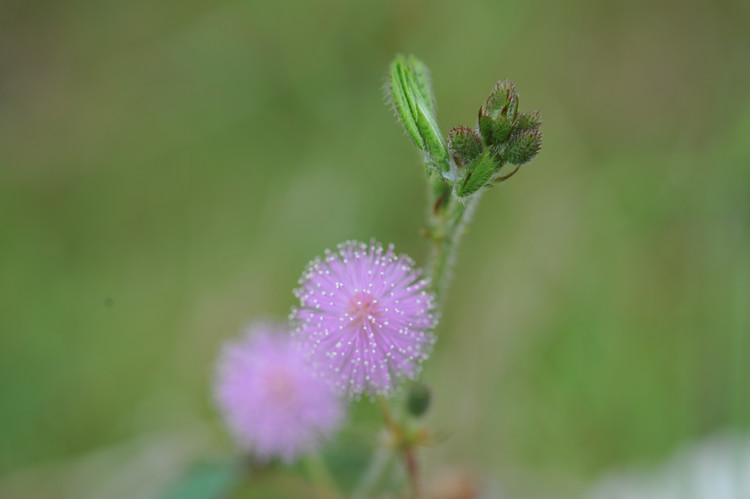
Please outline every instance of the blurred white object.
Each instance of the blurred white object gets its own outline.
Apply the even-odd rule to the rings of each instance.
[[[731,435],[722,435],[684,448],[665,464],[649,470],[644,469],[610,474],[596,484],[585,499],[750,499],[750,440],[747,436]]]

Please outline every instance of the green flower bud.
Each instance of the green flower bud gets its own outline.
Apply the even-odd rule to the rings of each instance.
[[[484,106],[480,107],[478,120],[480,132],[486,144],[491,145],[497,145],[506,141],[512,130],[514,122],[518,114],[518,102],[519,98],[514,82],[506,79],[498,82],[493,89]]]
[[[479,129],[483,139],[487,145],[496,145],[504,143],[512,131],[512,124],[511,120],[505,117],[498,117],[494,118],[485,112],[484,107],[480,107],[478,119]]]
[[[491,150],[487,150],[473,162],[462,170],[462,175],[456,185],[456,195],[460,197],[466,197],[476,192],[483,187],[489,182],[499,166],[499,164]]]
[[[504,157],[510,164],[521,165],[528,162],[537,154],[541,147],[542,137],[541,131],[537,128],[530,128],[523,130],[519,130],[513,133],[509,140],[504,153]]]
[[[427,103],[429,112],[434,114],[435,104],[433,92],[432,94],[431,82],[428,69],[424,63],[412,55],[409,54],[407,63],[413,73],[413,79],[416,90],[423,102]]]
[[[421,383],[414,383],[411,387],[407,396],[406,405],[408,412],[415,417],[420,417],[424,415],[430,406],[431,400],[431,393],[428,387]]]
[[[433,109],[433,99],[426,66],[413,56],[406,57],[400,55],[395,58],[390,67],[389,82],[390,92],[395,111],[406,132],[418,147],[429,155],[428,163],[446,172],[449,168],[449,155],[447,147],[435,119]]]
[[[494,117],[500,115],[504,117],[510,115],[515,121],[518,105],[518,95],[515,84],[512,80],[505,79],[498,82],[493,89],[484,106],[488,114]]]
[[[514,127],[516,131],[520,131],[528,129],[539,129],[542,123],[540,112],[535,110],[528,112],[520,113],[518,116]]]
[[[475,160],[483,151],[484,147],[481,139],[477,133],[469,127],[461,126],[453,128],[449,133],[448,138],[448,146],[454,157],[457,164],[461,166],[468,164]]]
[[[415,98],[413,90],[409,85],[410,80],[408,70],[408,66],[403,56],[398,55],[391,65],[389,79],[389,89],[394,108],[403,127],[406,132],[420,149],[424,149],[424,141],[419,132],[414,115],[416,114],[416,106],[414,102]]]

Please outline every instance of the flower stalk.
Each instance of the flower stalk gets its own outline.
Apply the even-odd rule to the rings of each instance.
[[[430,221],[431,227],[428,233],[432,243],[429,260],[428,269],[432,290],[435,295],[439,307],[441,306],[451,277],[451,268],[455,260],[459,243],[478,201],[480,196],[475,196],[464,202],[453,198],[449,199],[445,208],[441,210],[439,216],[433,216]]]
[[[496,84],[487,100],[479,109],[476,128],[461,126],[452,129],[446,140],[440,131],[435,114],[436,108],[426,66],[413,56],[398,55],[391,64],[389,78],[390,95],[395,112],[407,134],[423,153],[429,187],[428,206],[428,230],[422,232],[431,242],[428,270],[431,290],[439,309],[445,297],[460,240],[481,196],[487,189],[512,177],[522,165],[529,162],[541,148],[541,115],[536,111],[519,113],[519,96],[514,82],[505,79]],[[393,420],[387,401],[380,399],[385,424],[395,441],[394,445],[403,455],[413,498],[419,497],[419,469],[415,453],[415,447],[419,439]]]

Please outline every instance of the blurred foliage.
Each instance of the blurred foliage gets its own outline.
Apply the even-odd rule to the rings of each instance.
[[[44,489],[80,499],[95,484],[110,491],[142,479],[103,482],[109,462],[112,474],[155,448],[162,432],[182,431],[200,443],[158,453],[175,475],[191,458],[231,454],[231,444],[217,422],[209,390],[217,347],[250,320],[265,316],[284,318],[294,301],[291,290],[308,260],[344,240],[377,238],[424,262],[427,244],[416,233],[424,224],[424,168],[382,99],[388,63],[397,52],[415,52],[431,69],[441,129],[474,122],[477,110],[499,78],[514,79],[525,107],[541,109],[545,142],[540,155],[509,182],[487,193],[464,240],[439,332],[440,339],[423,375],[434,395],[428,422],[450,436],[425,454],[428,475],[455,464],[494,478],[521,497],[547,490],[574,491],[595,474],[626,463],[658,460],[685,441],[728,428],[745,429],[750,425],[750,108],[750,5],[740,0],[631,2],[521,0],[467,3],[414,1],[277,3],[229,0],[167,3],[10,0],[0,6],[0,473],[0,496],[45,497]],[[378,423],[368,401],[352,408],[360,424],[349,432],[369,435]]]

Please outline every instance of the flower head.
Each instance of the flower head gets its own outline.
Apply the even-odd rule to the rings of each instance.
[[[385,252],[381,245],[374,242],[367,244],[351,241],[339,245],[337,253],[326,251],[324,259],[317,258],[309,264],[300,281],[301,287],[295,291],[302,305],[291,314],[297,325],[295,336],[305,345],[321,375],[331,380],[340,392],[356,397],[365,392],[371,395],[392,393],[402,377],[414,378],[419,371],[421,362],[427,358],[435,340],[430,330],[437,324],[433,312],[435,295],[426,291],[428,283],[414,267],[414,263],[409,257],[396,255],[391,244]]]
[[[342,410],[340,402],[328,383],[311,370],[303,354],[286,331],[280,332],[270,324],[256,324],[241,339],[226,344],[219,358],[215,390],[216,401],[228,427],[242,449],[252,451],[261,461],[277,457],[289,463],[301,455],[316,450],[322,439],[337,430],[342,419]]]

